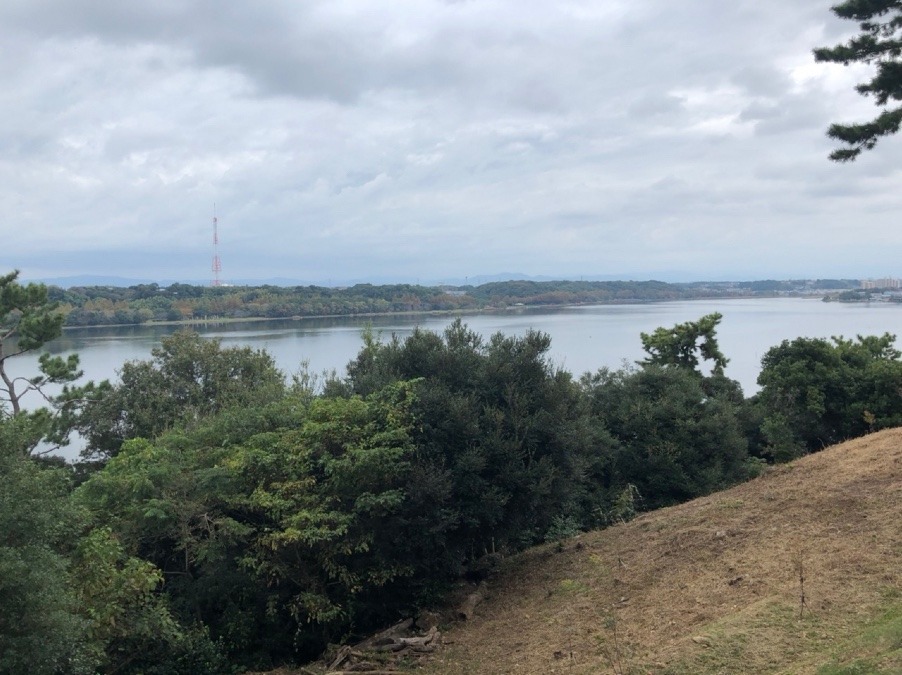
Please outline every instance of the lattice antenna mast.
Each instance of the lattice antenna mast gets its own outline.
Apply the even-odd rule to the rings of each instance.
[[[213,215],[213,250],[212,269],[213,275],[212,286],[216,287],[221,286],[220,271],[221,273],[221,261],[218,248],[218,220],[216,213],[215,203],[214,202]]]

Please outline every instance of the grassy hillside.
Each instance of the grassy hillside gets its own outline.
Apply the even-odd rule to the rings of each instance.
[[[647,673],[679,675],[702,673],[814,673],[825,675],[864,673],[902,673],[902,429],[893,429],[851,441],[771,471],[752,482],[686,504],[646,514],[629,523],[532,550],[506,560],[498,577],[490,583],[490,598],[478,608],[475,620],[453,626],[445,634],[446,645],[424,670],[431,675],[466,673]]]

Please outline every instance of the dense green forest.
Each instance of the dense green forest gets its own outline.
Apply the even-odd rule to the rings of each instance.
[[[52,287],[48,291],[50,300],[57,302],[68,326],[140,324],[155,321],[198,321],[216,319],[281,318],[411,312],[478,310],[523,305],[554,305],[641,302],[784,293],[809,292],[813,289],[831,290],[857,288],[857,282],[848,280],[819,280],[815,282],[797,281],[776,281],[672,284],[654,281],[614,281],[602,282],[580,281],[509,281],[459,287],[430,287],[414,285],[380,285],[360,284],[348,288],[263,286],[257,287],[211,287],[177,284],[161,287],[154,283],[125,288],[104,286],[62,288]]]
[[[19,284],[15,273],[0,278],[0,607],[0,673],[226,673],[315,659],[329,643],[345,641],[441,602],[455,582],[479,577],[492,557],[628,519],[637,513],[697,497],[755,476],[769,463],[784,461],[902,421],[902,358],[892,335],[783,341],[763,357],[759,393],[749,398],[723,373],[728,357],[717,346],[718,314],[637,336],[648,355],[641,363],[577,377],[550,364],[547,334],[480,337],[459,320],[441,334],[424,331],[382,342],[364,333],[360,351],[341,375],[303,373],[288,380],[265,351],[233,347],[185,331],[165,338],[146,360],[124,364],[117,382],[80,384],[77,357],[41,357],[40,372],[25,380],[8,376],[7,361],[40,348],[61,332],[64,316],[47,287]],[[80,462],[67,465],[45,453],[48,444],[62,444],[76,430],[87,443]],[[23,395],[51,383],[65,385],[41,410],[27,411],[19,404]]]

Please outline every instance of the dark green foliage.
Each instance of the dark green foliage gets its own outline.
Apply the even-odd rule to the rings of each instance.
[[[164,597],[158,593],[163,576],[152,563],[128,555],[108,528],[92,528],[87,512],[70,498],[70,469],[53,467],[22,454],[16,447],[0,444],[0,584],[0,673],[70,674],[119,673],[228,673],[218,648],[205,635],[202,628],[186,628],[173,620]],[[0,437],[5,441],[14,435],[19,416],[0,423]]]
[[[20,353],[37,349],[60,334],[64,317],[56,311],[57,305],[48,301],[46,285],[38,284],[30,284],[23,286],[17,283],[18,271],[14,271],[0,278],[0,336],[4,340],[16,336],[17,343],[11,353],[1,354],[5,359]]]
[[[259,532],[252,552],[255,571],[288,594],[286,605],[298,627],[308,625],[306,631],[319,630],[322,637],[333,639],[355,624],[362,627],[397,618],[393,611],[409,609],[410,597],[400,585],[396,594],[379,592],[414,575],[419,562],[409,554],[410,544],[416,536],[406,495],[415,450],[410,438],[410,389],[405,384],[386,388],[367,398],[315,400],[304,423],[297,429],[250,439],[235,462],[236,473],[252,478],[243,484],[249,510],[269,524]],[[261,460],[269,469],[261,473]]]
[[[872,295],[879,294],[880,291],[868,289],[857,289],[844,291],[836,295],[834,299],[839,302],[870,302]]]
[[[651,356],[641,363],[666,367],[672,366],[697,370],[699,366],[699,357],[706,361],[711,361],[714,375],[722,374],[728,361],[719,348],[716,337],[716,328],[722,318],[721,313],[712,313],[692,322],[687,322],[668,328],[660,327],[651,334],[640,333],[643,348]]]
[[[590,401],[593,417],[612,437],[615,447],[605,481],[608,501],[618,503],[627,493],[633,502],[638,498],[642,509],[654,508],[682,501],[726,487],[750,476],[748,432],[754,425],[739,384],[722,374],[728,362],[717,344],[716,328],[722,317],[718,312],[696,320],[641,334],[642,346],[649,355],[638,369],[604,370],[583,378],[583,388]],[[712,374],[706,377],[700,370],[700,361],[712,361]]]
[[[582,380],[597,420],[608,430],[616,444],[607,481],[610,498],[619,498],[624,487],[633,486],[642,500],[641,507],[645,510],[684,501],[725,487],[748,477],[747,448],[741,417],[742,396],[737,384],[721,376],[703,379],[689,368],[666,368],[656,365],[650,365],[638,370],[601,371]]]
[[[69,565],[65,550],[80,519],[68,504],[68,481],[64,470],[44,468],[14,448],[0,444],[0,592],[0,673],[23,673],[50,674],[58,672],[92,672],[93,661],[82,650],[87,621],[79,613],[77,599],[71,587]],[[8,422],[0,422],[0,431],[9,434]]]
[[[757,398],[764,419],[762,427],[772,456],[782,461],[877,429],[902,424],[902,363],[899,351],[894,348],[895,335],[886,334],[847,340],[837,336],[830,340],[801,338],[771,348],[762,359],[762,370],[757,381],[762,388]]]
[[[577,387],[568,374],[553,368],[546,356],[550,343],[549,336],[532,331],[518,338],[495,335],[487,343],[457,320],[441,335],[419,330],[404,341],[394,339],[382,345],[370,338],[358,358],[348,366],[351,390],[362,393],[391,381],[418,380],[415,412],[419,423],[415,438],[421,454],[417,469],[425,475],[421,485],[434,491],[424,502],[440,505],[429,531],[436,537],[435,546],[447,553],[446,565],[453,567],[495,548],[516,548],[541,540],[558,512],[584,509],[584,493],[581,479],[593,450]],[[583,522],[583,512],[575,515]]]
[[[782,280],[758,280],[749,282],[740,282],[737,284],[739,288],[746,289],[757,292],[770,292],[775,293],[781,291],[790,291],[794,290],[794,283]]]
[[[704,293],[688,284],[673,284],[657,281],[534,281],[522,280],[516,281],[492,282],[468,289],[468,293],[482,305],[503,306],[521,304],[546,306],[585,303],[652,301],[683,299],[698,297]]]
[[[86,643],[93,647],[102,672],[114,673],[176,675],[186,672],[213,675],[231,671],[219,647],[212,642],[203,626],[181,626],[170,613],[165,597],[157,593],[164,579],[159,569],[149,562],[128,555],[109,529],[101,527],[94,529],[81,538],[73,555],[73,582],[80,607],[88,619]]]
[[[861,63],[874,64],[877,72],[870,81],[857,85],[856,90],[864,96],[873,96],[875,104],[883,109],[871,122],[856,124],[832,124],[828,131],[828,136],[848,146],[833,151],[829,159],[842,162],[854,160],[864,150],[871,150],[881,138],[898,132],[902,123],[902,105],[887,106],[902,101],[902,10],[902,0],[847,0],[831,8],[838,17],[859,22],[860,34],[845,44],[814,50],[815,60],[844,64]]]
[[[63,395],[84,401],[74,423],[87,441],[86,455],[114,455],[125,440],[138,437],[152,438],[169,428],[196,424],[199,420],[231,407],[261,407],[282,397],[285,392],[284,377],[266,352],[245,347],[222,347],[219,340],[206,340],[192,332],[179,332],[163,338],[161,346],[153,349],[151,361],[126,362],[120,372],[120,381],[117,385],[103,384]]]
[[[538,332],[484,339],[457,320],[441,334],[423,331],[381,342],[369,331],[345,378],[329,377],[321,394],[304,374],[287,387],[267,353],[228,347],[187,332],[171,336],[146,361],[125,364],[121,382],[65,390],[62,421],[77,421],[104,462],[70,495],[73,471],[32,460],[25,451],[47,429],[49,412],[0,419],[0,672],[226,673],[233,666],[260,670],[317,656],[327,645],[384,626],[442,599],[451,582],[486,574],[488,556],[570,536],[582,529],[629,520],[639,512],[700,496],[756,474],[763,457],[783,459],[830,442],[902,421],[902,366],[892,336],[785,342],[767,353],[754,406],[723,372],[727,360],[717,345],[718,313],[641,336],[649,357],[638,367],[600,371],[576,381],[549,361],[550,338]],[[183,297],[201,297],[187,287],[174,290]],[[148,286],[139,292],[148,300],[159,290]]]
[[[267,593],[239,563],[242,550],[250,546],[250,528],[234,518],[228,506],[235,493],[231,471],[224,464],[229,454],[224,450],[217,451],[182,437],[174,436],[152,444],[143,440],[130,441],[96,474],[78,489],[78,501],[90,509],[98,521],[115,532],[129,553],[147,560],[160,570],[166,582],[164,587],[176,616],[184,622],[202,621],[228,651],[252,655],[260,632],[271,627],[266,618]],[[281,639],[290,643],[290,636],[283,633]]]
[[[365,627],[396,618],[392,608],[409,607],[410,596],[399,583],[398,592],[381,594],[378,590],[412,576],[417,560],[407,551],[416,534],[409,523],[416,517],[407,510],[405,488],[409,478],[413,448],[409,441],[408,387],[399,384],[365,399],[319,399],[306,408],[302,402],[287,399],[263,409],[227,411],[189,435],[168,434],[154,442],[132,440],[79,490],[80,500],[119,535],[130,550],[152,561],[164,573],[172,606],[182,620],[201,619],[213,635],[235,657],[249,665],[267,665],[270,658],[311,657],[354,625]]]

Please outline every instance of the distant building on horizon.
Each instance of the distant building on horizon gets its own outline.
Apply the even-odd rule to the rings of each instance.
[[[862,289],[898,289],[902,288],[902,281],[897,278],[886,277],[886,278],[864,280],[860,281]]]

